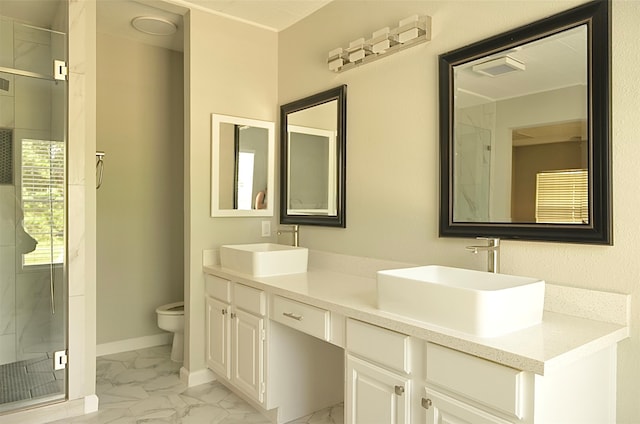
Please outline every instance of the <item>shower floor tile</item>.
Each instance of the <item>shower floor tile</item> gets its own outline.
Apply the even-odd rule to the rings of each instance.
[[[218,381],[188,388],[179,380],[179,370],[181,365],[170,360],[170,345],[146,349],[105,356],[97,358],[97,382],[96,391],[99,398],[99,411],[89,415],[56,421],[55,424],[131,424],[144,423],[203,424],[269,424],[268,420],[247,403],[238,397]],[[296,420],[291,424],[343,424],[343,413],[342,404]]]
[[[0,365],[0,404],[4,404],[34,399],[51,395],[64,393],[64,375],[53,371],[53,361],[44,354],[41,357],[7,364]]]

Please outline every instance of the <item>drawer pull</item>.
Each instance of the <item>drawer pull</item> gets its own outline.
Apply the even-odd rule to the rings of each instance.
[[[423,408],[429,410],[432,405],[432,401],[433,400],[429,399],[422,398],[421,400],[421,404]]]
[[[400,396],[404,394],[405,390],[404,386],[400,386],[396,385],[394,389],[396,395]]]
[[[303,320],[303,316],[301,315],[297,315],[293,313],[289,312],[283,312],[283,315],[287,317],[298,321],[302,321]]]

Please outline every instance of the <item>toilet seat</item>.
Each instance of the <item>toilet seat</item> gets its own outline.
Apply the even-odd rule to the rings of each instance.
[[[176,302],[168,304],[161,306],[156,309],[156,313],[163,315],[184,315],[184,301]]]

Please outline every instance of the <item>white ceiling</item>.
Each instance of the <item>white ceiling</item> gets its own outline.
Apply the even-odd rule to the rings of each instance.
[[[165,0],[97,0],[97,19],[98,31],[121,36],[161,47],[183,51],[183,33],[182,16],[188,9],[192,8],[225,16],[278,32],[287,28],[333,0]],[[43,27],[49,27],[61,0],[0,0],[0,14]],[[134,30],[131,25],[131,20],[138,16],[154,16],[168,20],[176,24],[180,30],[173,36],[149,36]]]
[[[141,42],[147,44],[178,51],[183,51],[183,28],[182,15],[145,4],[129,0],[98,0],[97,5],[97,31],[100,33],[105,33]],[[174,23],[178,29],[177,33],[171,36],[156,36],[145,34],[134,29],[131,24],[132,19],[140,16],[149,16],[161,18]],[[147,3],[151,4],[156,2],[159,7],[161,2],[157,1]]]
[[[314,12],[333,0],[170,0],[166,2],[159,0],[97,0],[97,19],[98,31],[137,40],[141,42],[175,50],[182,51],[183,41],[183,28],[181,14],[189,8],[193,8],[225,16],[275,31],[281,31]],[[143,34],[133,29],[130,23],[133,18],[139,16],[155,16],[171,21],[178,26],[178,33],[173,36],[152,36]]]
[[[184,3],[188,3],[226,15],[234,17],[278,31],[285,29],[303,18],[311,14],[331,1],[332,0],[185,0]]]

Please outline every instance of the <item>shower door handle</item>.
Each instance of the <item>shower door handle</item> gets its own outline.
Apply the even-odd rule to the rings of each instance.
[[[50,267],[50,286],[51,314],[55,316],[55,288],[54,284],[55,280],[54,272],[55,272],[53,264],[51,264]]]

